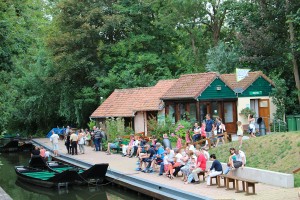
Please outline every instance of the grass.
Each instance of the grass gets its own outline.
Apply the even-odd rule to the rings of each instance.
[[[300,168],[300,162],[299,164],[300,156],[300,132],[288,132],[284,133],[280,133],[272,134],[243,141],[243,145],[242,150],[245,152],[247,160],[247,166],[257,168],[280,172],[292,174],[293,170]],[[231,142],[210,150],[210,154],[215,153],[219,161],[227,163],[228,162],[229,152],[230,147],[238,148],[239,145],[238,142]],[[299,172],[295,174],[294,173],[295,187],[300,187],[300,172]]]

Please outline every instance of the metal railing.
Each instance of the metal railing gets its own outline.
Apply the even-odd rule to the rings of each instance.
[[[285,132],[287,131],[287,123],[285,121],[278,119],[271,118],[267,117],[261,117],[263,120],[265,125],[266,124],[267,124],[266,128],[266,132],[268,133]],[[256,127],[259,131],[259,124],[257,124],[257,119],[260,117],[255,117]]]

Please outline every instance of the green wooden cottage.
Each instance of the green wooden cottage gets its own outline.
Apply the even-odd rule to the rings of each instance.
[[[236,94],[220,77],[217,73],[213,72],[203,73],[182,75],[177,81],[161,98],[165,103],[165,113],[172,118],[173,122],[189,117],[193,121],[200,122],[204,120],[206,114],[211,114],[212,117],[220,116],[225,124],[228,132],[236,132],[237,110],[237,98]]]
[[[236,74],[225,74],[221,75],[221,79],[234,91],[236,92],[238,97],[237,106],[237,112],[240,113],[242,109],[246,108],[246,107],[250,108],[256,112],[256,117],[262,117],[266,123],[267,131],[269,130],[269,124],[271,119],[273,115],[276,111],[276,107],[273,103],[270,94],[274,87],[274,83],[264,74],[260,71],[256,71],[254,72],[249,72],[247,76],[243,79],[238,82],[236,78]],[[239,114],[237,119],[244,124],[248,124],[247,119],[243,116]]]

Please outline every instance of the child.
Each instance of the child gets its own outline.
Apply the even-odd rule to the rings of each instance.
[[[182,148],[182,140],[180,136],[178,135],[176,135],[177,139],[176,149],[177,148],[178,149]]]
[[[243,147],[242,146],[243,131],[243,127],[241,121],[237,121],[237,129],[238,127],[237,133],[239,144],[240,145],[239,148]]]
[[[217,140],[216,147],[217,147],[220,140],[220,139],[222,140],[222,144],[225,144],[223,132],[225,131],[225,126],[222,122],[222,119],[219,117],[217,117],[216,120],[216,127],[217,133],[218,137],[217,135]]]
[[[201,133],[201,139],[206,139],[206,130],[205,132],[206,127],[206,123],[204,122],[202,122],[201,131],[200,129]],[[207,139],[205,142],[205,147],[207,147],[208,143]]]
[[[165,150],[164,155],[163,161],[164,165],[164,171],[166,174],[169,170],[169,163],[167,153]],[[168,175],[167,173],[166,175]]]
[[[190,129],[186,132],[185,139],[187,143],[190,142],[191,142],[190,135],[190,131],[193,129]]]

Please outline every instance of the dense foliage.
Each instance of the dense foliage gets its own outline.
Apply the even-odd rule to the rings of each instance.
[[[21,130],[30,134],[48,130],[52,127],[67,125],[84,127],[88,124],[90,113],[116,88],[125,88],[141,86],[153,86],[159,79],[176,78],[181,74],[210,71],[217,71],[221,73],[231,73],[236,67],[249,68],[253,70],[261,70],[271,78],[285,80],[286,91],[277,99],[279,103],[286,102],[284,109],[285,113],[299,112],[299,74],[298,70],[300,46],[300,1],[296,0],[132,0],[78,0],[0,0],[0,116],[0,131],[14,131]],[[284,112],[277,115],[280,119]]]

